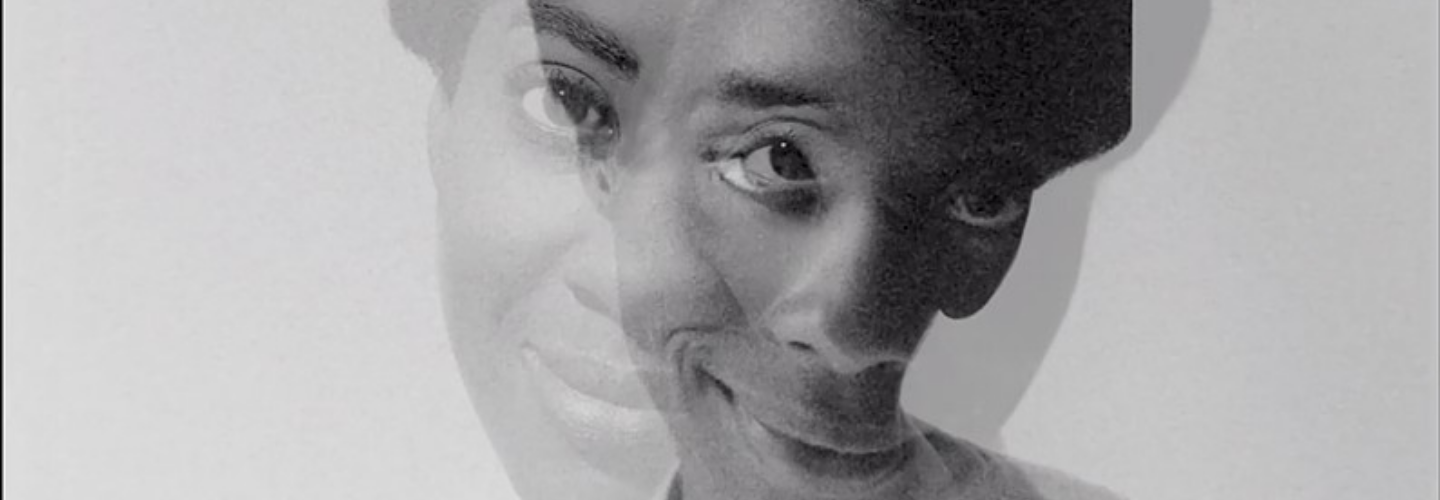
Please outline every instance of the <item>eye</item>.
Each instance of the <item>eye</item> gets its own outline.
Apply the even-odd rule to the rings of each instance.
[[[572,149],[579,146],[582,153],[597,159],[606,157],[618,134],[618,126],[613,107],[608,96],[601,86],[588,76],[572,68],[556,64],[545,64],[543,68],[543,79],[530,76],[519,82],[512,82],[512,87],[518,96],[518,108],[526,123],[546,136],[548,141],[558,148]],[[533,66],[527,74],[534,75]]]
[[[998,229],[1013,223],[1023,215],[1027,208],[1026,204],[1016,197],[993,191],[974,193],[961,193],[954,198],[948,209],[948,215],[957,221],[974,226],[991,229]]]
[[[541,127],[558,134],[567,135],[577,135],[576,131],[596,131],[606,126],[607,102],[593,89],[587,88],[583,82],[578,82],[559,69],[547,69],[546,84],[533,87],[521,96],[521,107],[528,117]]]
[[[786,139],[778,139],[741,156],[725,162],[720,169],[721,177],[737,189],[752,193],[758,193],[775,190],[793,189],[813,184],[816,178],[809,159],[793,140]]]
[[[557,135],[574,136],[575,126],[569,115],[569,111],[563,106],[548,86],[539,86],[529,90],[521,98],[521,107],[527,117],[543,130]],[[594,110],[589,110],[587,116],[593,114]]]

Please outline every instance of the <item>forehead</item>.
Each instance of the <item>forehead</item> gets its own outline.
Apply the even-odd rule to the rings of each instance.
[[[634,51],[640,62],[639,94],[648,101],[669,100],[663,105],[677,109],[687,108],[718,92],[720,86],[738,74],[813,90],[833,98],[832,112],[850,139],[863,141],[878,153],[907,152],[906,156],[937,161],[917,161],[915,167],[949,164],[937,159],[960,156],[966,144],[967,90],[962,80],[928,54],[924,33],[911,33],[861,0],[548,0],[544,3],[579,10],[613,32]]]
[[[925,99],[959,100],[964,94],[962,84],[926,54],[923,34],[909,33],[898,24],[877,14],[860,0],[730,0],[700,2],[703,7],[696,9],[674,45],[677,58],[671,65],[674,73],[696,75],[713,79],[728,72],[744,72],[793,82],[797,85],[821,87],[849,106],[893,107]],[[900,111],[934,111],[934,105],[908,107]]]

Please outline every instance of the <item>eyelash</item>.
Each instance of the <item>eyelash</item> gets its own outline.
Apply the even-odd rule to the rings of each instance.
[[[787,126],[782,122],[778,127],[773,121],[766,121],[751,126],[739,133],[739,137],[720,141],[719,144],[710,145],[701,152],[701,160],[708,163],[729,159],[735,159],[742,158],[762,148],[783,141],[787,141],[800,145],[802,150],[807,149],[803,146],[805,142],[793,127]]]
[[[1023,190],[991,186],[978,189],[960,189],[952,188],[941,200],[940,206],[942,215],[952,223],[984,231],[1002,231],[1012,228],[1018,220],[1022,219],[1029,210],[1029,202],[1028,191]],[[969,213],[971,209],[966,202],[966,196],[997,196],[1003,204],[1000,215],[995,216],[996,222],[977,222],[964,219],[975,216]]]
[[[938,200],[941,206],[940,217],[951,223],[984,231],[1003,231],[1011,227],[1028,212],[1028,197],[1023,194],[1026,190],[989,187],[981,189],[963,189],[952,187]],[[819,183],[815,181],[777,181],[765,173],[753,173],[742,164],[738,165],[745,173],[766,176],[759,181],[776,183],[780,185],[769,189],[737,189],[750,198],[783,213],[802,215],[813,214],[819,207],[822,196]],[[702,153],[702,160],[708,163],[723,161],[743,162],[758,151],[789,141],[805,157],[812,167],[816,167],[805,143],[793,129],[783,128],[770,130],[741,139],[740,145],[726,150],[731,152],[722,154],[720,149],[711,148]],[[982,215],[970,202],[1000,201],[1001,205],[996,215]],[[993,195],[997,199],[966,199]],[[822,175],[817,169],[815,173],[817,180]],[[751,128],[753,130],[765,124],[761,124]]]
[[[580,162],[602,161],[608,158],[612,146],[618,140],[619,120],[608,94],[601,85],[583,71],[564,64],[543,61],[522,66],[507,75],[505,87],[516,129],[525,138],[538,146],[559,156],[575,157],[578,145]],[[603,127],[596,131],[584,131],[572,126],[569,133],[561,133],[556,129],[564,125],[549,125],[539,122],[526,107],[526,99],[534,90],[547,93],[541,98],[558,100],[557,92],[571,96],[572,102],[576,101],[598,114]],[[559,102],[558,106],[565,107],[566,102]]]
[[[818,210],[822,201],[820,183],[821,174],[802,136],[790,126],[766,127],[768,122],[749,127],[734,144],[709,148],[701,153],[703,163],[716,165],[719,180],[727,184],[741,194],[780,213],[795,215],[810,215]],[[747,159],[763,150],[788,142],[803,157],[815,176],[814,180],[798,181],[776,178],[776,173],[754,172],[745,166]],[[754,178],[749,182],[765,184],[763,188],[746,188],[727,178],[726,175],[743,175]],[[738,173],[729,170],[729,168],[739,169]]]
[[[507,79],[506,86],[523,135],[538,145],[559,155],[573,156],[578,145],[580,162],[602,161],[608,158],[610,148],[618,138],[618,117],[604,88],[583,72],[567,65],[541,61],[516,69]],[[998,231],[1009,227],[1028,210],[1028,202],[1010,190],[976,191],[952,191],[941,199],[943,217],[952,222],[983,230]],[[597,114],[603,125],[599,131],[584,132],[572,126],[573,134],[562,134],[553,126],[537,123],[526,108],[525,98],[539,88],[548,94],[544,98],[561,99],[557,95],[567,95]],[[755,124],[745,131],[737,146],[707,149],[701,155],[703,162],[732,161],[742,162],[751,155],[765,148],[788,142],[814,167],[813,159],[805,142],[792,127],[768,127],[774,120]],[[753,173],[762,177],[761,181],[780,185],[771,189],[742,191],[745,195],[775,210],[793,214],[809,214],[818,209],[821,197],[819,181],[821,173],[817,168],[815,181],[777,181],[765,173]],[[998,191],[1005,203],[1000,221],[994,225],[966,220],[971,207],[956,204],[965,203],[965,197]],[[560,102],[561,106],[568,115],[568,103]],[[541,74],[537,79],[534,71],[538,66]]]

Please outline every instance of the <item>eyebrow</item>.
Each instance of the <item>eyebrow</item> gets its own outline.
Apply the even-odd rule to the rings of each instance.
[[[640,65],[638,57],[620,41],[619,37],[596,22],[586,14],[571,8],[552,4],[544,0],[527,0],[531,19],[536,33],[546,33],[563,38],[575,47],[610,66],[628,80],[634,80],[638,75]]]
[[[723,102],[753,109],[762,109],[776,107],[832,107],[836,102],[836,98],[821,89],[810,88],[790,82],[737,72],[726,75],[719,83],[718,99]]]

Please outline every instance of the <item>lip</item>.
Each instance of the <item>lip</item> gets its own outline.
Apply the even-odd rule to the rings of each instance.
[[[554,379],[575,396],[581,396],[620,408],[638,410],[656,410],[641,379],[642,371],[627,359],[616,359],[624,356],[612,356],[604,358],[561,349],[547,349],[528,342],[520,347],[527,369],[540,380]],[[563,387],[547,387],[551,389],[560,389]]]
[[[660,480],[674,454],[662,414],[655,409],[633,404],[634,400],[621,397],[629,407],[592,394],[598,388],[590,384],[582,384],[590,393],[572,385],[546,366],[546,362],[536,349],[525,345],[521,350],[522,363],[527,373],[528,383],[539,406],[543,420],[547,422],[580,458],[593,467],[629,484],[646,487]]]
[[[791,425],[778,424],[776,418],[747,408],[744,398],[736,398],[734,390],[718,379],[702,371],[700,377],[715,387],[717,396],[733,423],[734,429],[758,459],[760,466],[774,482],[790,484],[812,490],[816,489],[855,493],[879,487],[901,470],[912,453],[911,441],[902,437],[902,433],[893,433],[894,438],[881,441],[868,439],[863,442],[841,443],[830,442],[815,435],[790,431]],[[807,421],[817,427],[831,424],[812,418],[801,420],[800,428]]]
[[[870,455],[892,450],[903,444],[906,436],[899,421],[886,426],[857,424],[853,422],[839,422],[837,418],[826,418],[761,404],[742,395],[733,404],[772,433],[811,447],[848,455]]]
[[[498,330],[507,331],[517,342],[504,351],[517,358],[511,389],[516,399],[504,403],[522,405],[515,412],[527,419],[514,427],[519,439],[544,436],[535,446],[550,450],[556,460],[578,460],[590,468],[616,480],[643,490],[662,480],[674,458],[674,448],[663,414],[655,408],[642,382],[647,371],[634,365],[626,338],[617,322],[576,300],[563,286],[546,286],[529,295],[499,322]]]
[[[540,385],[553,410],[562,411],[579,403],[610,405],[622,409],[655,411],[655,406],[641,378],[652,370],[642,370],[633,362],[626,346],[624,333],[600,295],[583,286],[567,284],[564,288],[557,287],[553,293],[566,295],[574,307],[563,322],[536,329],[523,339],[520,348],[527,369]]]

